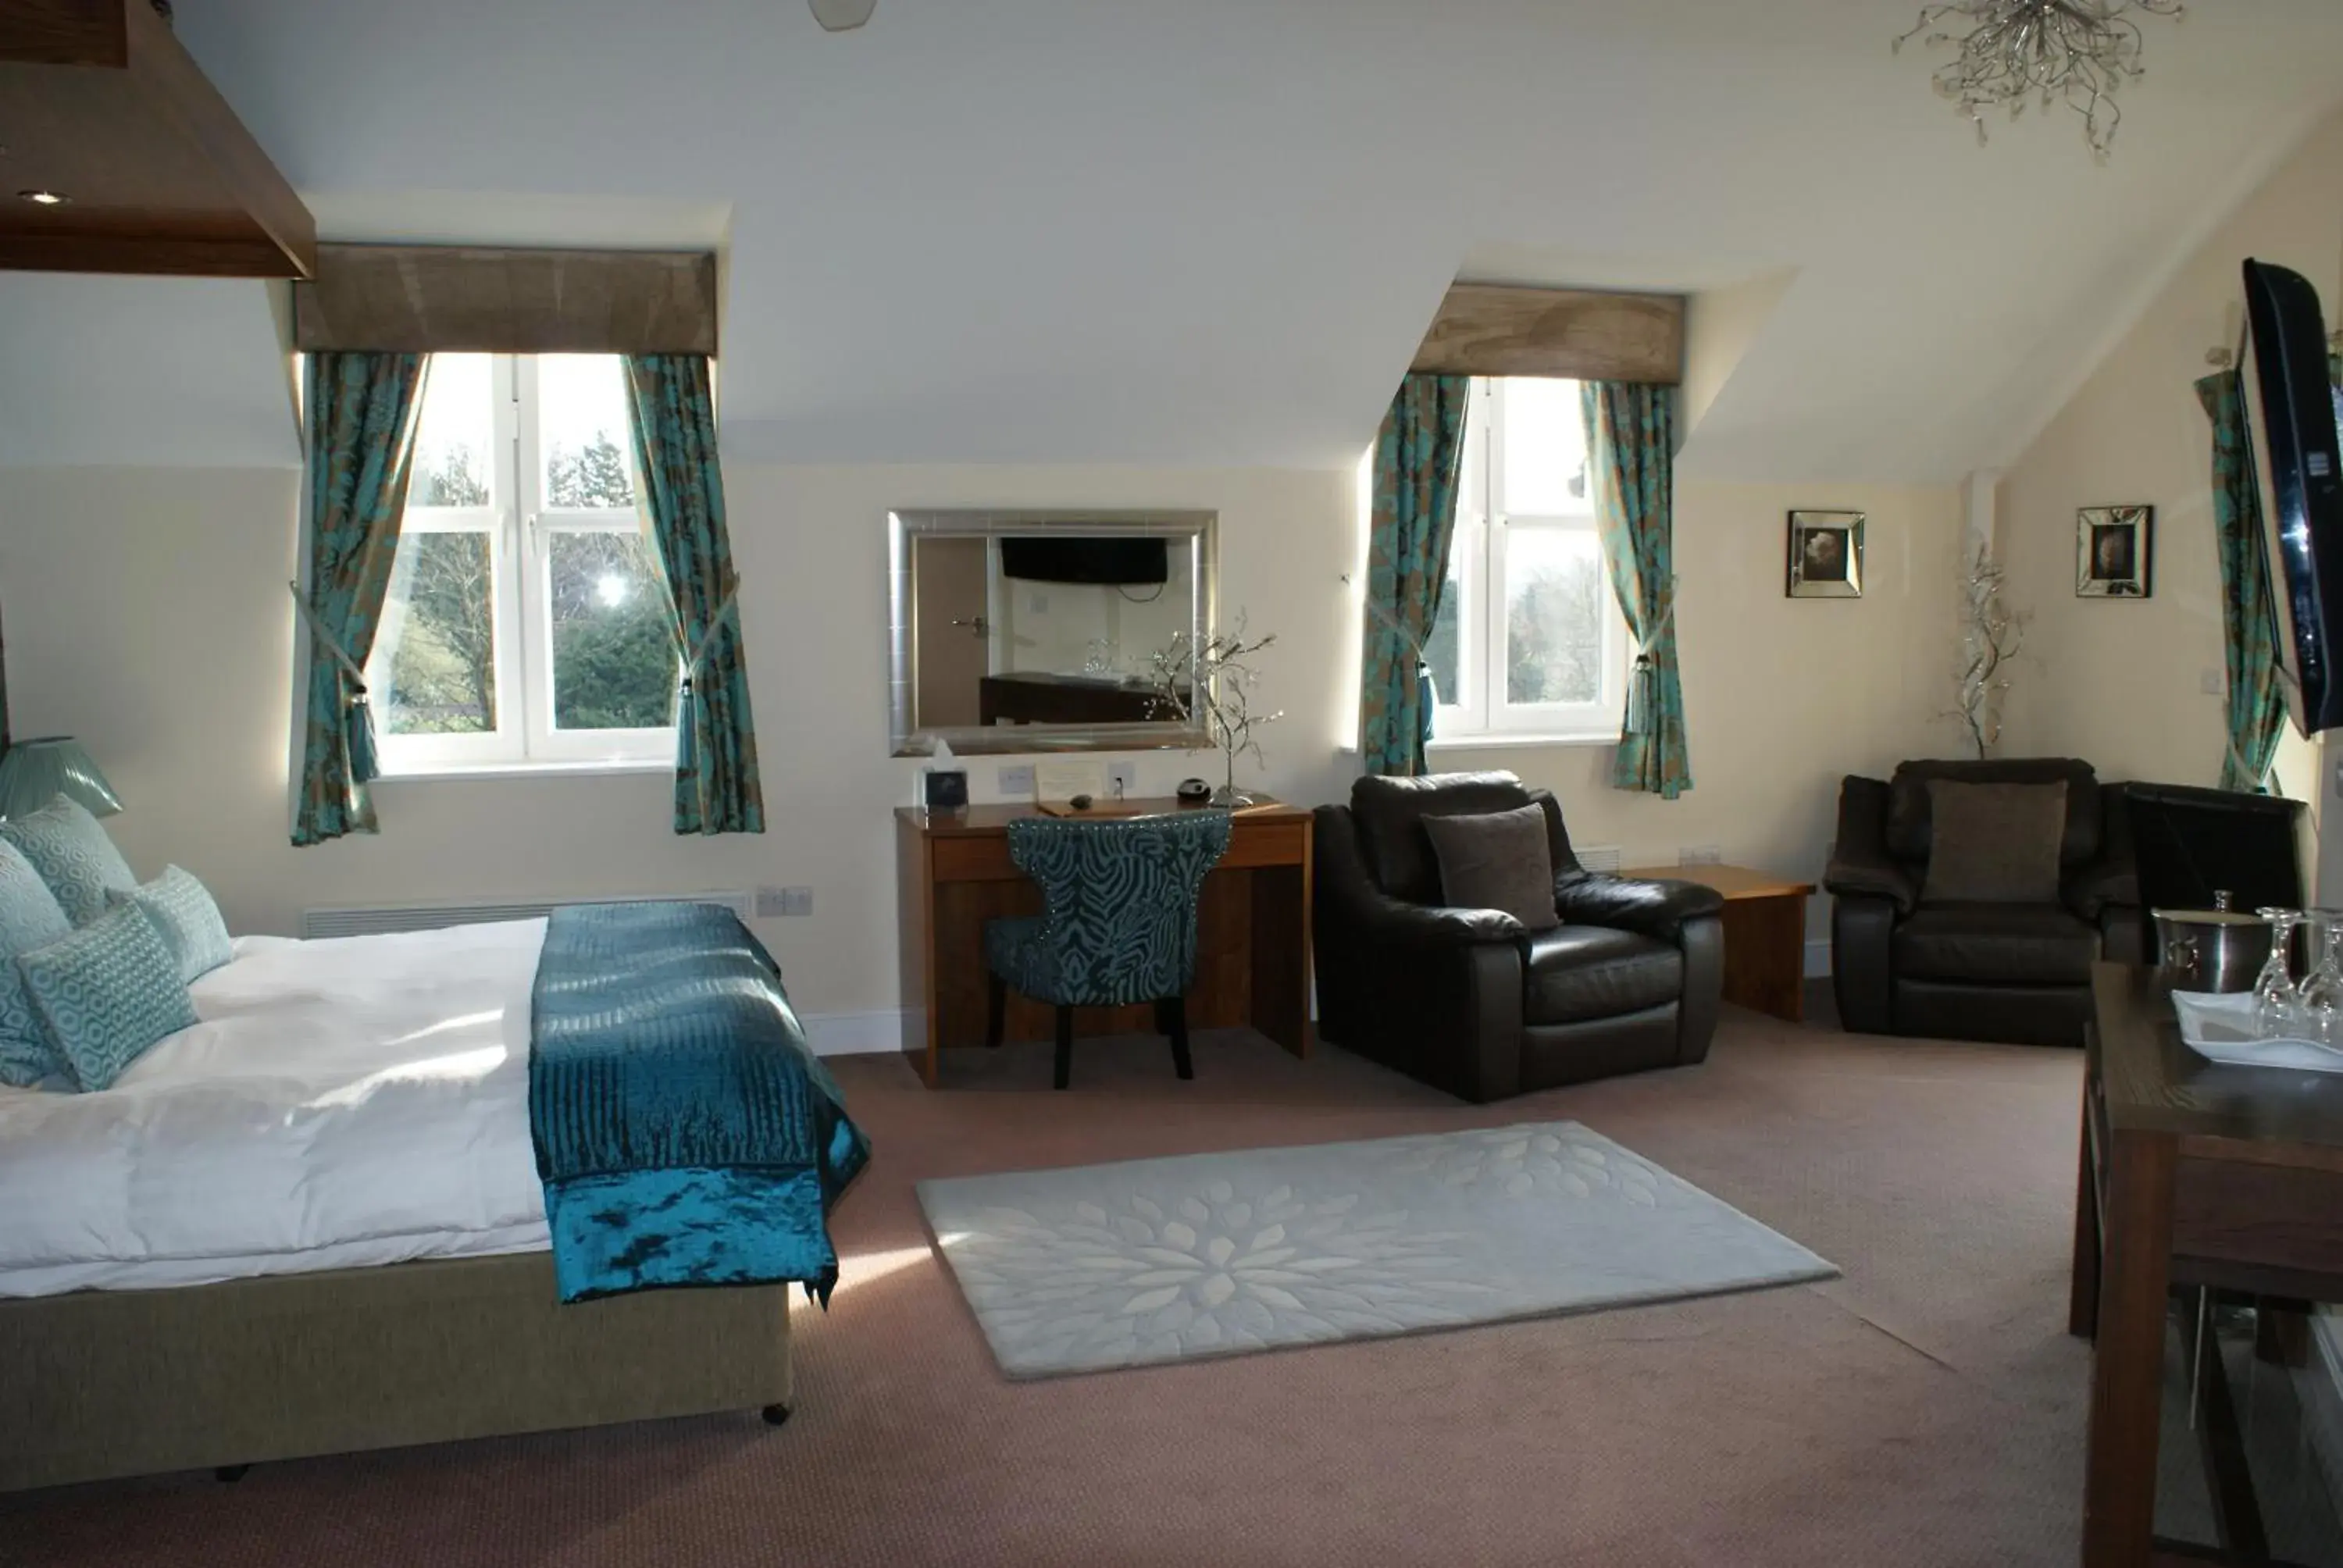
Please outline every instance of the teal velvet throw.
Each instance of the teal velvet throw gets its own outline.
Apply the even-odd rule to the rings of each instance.
[[[307,365],[307,581],[302,593],[296,670],[307,666],[303,754],[296,789],[291,842],[303,847],[377,828],[366,784],[374,775],[371,720],[362,673],[373,648],[395,561],[427,362],[421,353],[328,351],[310,354]]]
[[[1426,688],[1418,676],[1421,653],[1440,611],[1454,524],[1470,380],[1467,377],[1412,374],[1404,379],[1382,424],[1374,455],[1362,674],[1361,746],[1366,770],[1381,775],[1416,776],[1427,771],[1424,739],[1430,727],[1423,705]]]
[[[2219,787],[2232,791],[2264,792],[2286,717],[2278,664],[2275,607],[2265,547],[2258,487],[2251,469],[2246,414],[2238,372],[2230,370],[2206,377],[2196,383],[2197,394],[2212,424],[2214,519],[2221,580],[2227,683],[2225,688],[2226,737]]]
[[[1628,628],[1642,650],[1631,677],[1623,737],[1614,755],[1614,788],[1655,794],[1671,800],[1693,786],[1677,649],[1673,554],[1673,470],[1676,387],[1660,385],[1587,382],[1581,388],[1591,472],[1600,498],[1596,521],[1610,578]]]
[[[733,566],[718,449],[709,361],[702,355],[649,355],[626,357],[634,447],[652,535],[672,594],[683,676],[679,699],[674,829],[679,834],[762,833],[764,827],[757,745],[737,602],[738,577]]]
[[[567,1302],[653,1288],[800,1282],[826,1302],[838,1271],[827,1216],[870,1157],[870,1143],[848,1115],[838,1084],[808,1046],[770,956],[731,911],[717,905],[656,902],[558,908],[551,915],[532,991],[529,1116],[560,1296]]]

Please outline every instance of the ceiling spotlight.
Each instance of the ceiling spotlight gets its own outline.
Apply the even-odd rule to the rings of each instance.
[[[67,204],[69,198],[65,195],[46,189],[28,189],[18,192],[20,198],[38,206],[54,207]]]
[[[810,10],[824,30],[837,32],[856,29],[867,23],[873,12],[876,0],[809,0]]]

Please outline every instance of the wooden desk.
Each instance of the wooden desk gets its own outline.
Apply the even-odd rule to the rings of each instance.
[[[983,1045],[987,977],[982,948],[984,922],[994,918],[1042,912],[1041,893],[1009,859],[1007,823],[1035,814],[1033,807],[992,805],[946,812],[898,808],[900,962],[905,1053],[930,1088],[938,1084],[944,1048]],[[1250,1024],[1300,1057],[1308,1053],[1312,819],[1307,809],[1272,803],[1236,813],[1228,852],[1207,879],[1200,902],[1198,973],[1186,1000],[1192,1029]],[[1079,1035],[1151,1031],[1152,1010],[1140,1006],[1076,1010]],[[1006,1023],[1010,1040],[1047,1039],[1052,1030],[1052,1010],[1012,993]],[[1176,812],[1176,801],[1131,802]]]
[[[2343,1076],[2210,1064],[2181,1043],[2166,987],[2150,969],[2101,962],[2093,968],[2094,1024],[2087,1050],[2069,1332],[2097,1338],[2081,1561],[2089,1568],[2207,1562],[2200,1552],[2156,1540],[2153,1530],[2168,1289],[2178,1282],[2303,1301],[2343,1298]],[[2227,1561],[2265,1563],[2268,1544],[2239,1444],[2222,1358],[2208,1354],[2200,1388],[2205,1462]]]
[[[1725,1000],[1792,1021],[1803,1020],[1805,937],[1805,900],[1814,891],[1814,885],[1735,865],[1696,864],[1635,869],[1619,873],[1626,878],[1685,879],[1711,887],[1724,895],[1724,993]]]

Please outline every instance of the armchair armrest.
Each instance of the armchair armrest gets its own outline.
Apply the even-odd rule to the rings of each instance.
[[[2125,791],[2118,787],[2101,787],[2103,826],[2100,854],[2092,861],[2076,869],[2064,879],[2060,897],[2068,909],[2086,920],[2099,924],[2107,912],[2140,905],[2141,898],[2134,841]]]
[[[1492,942],[1510,944],[1527,935],[1527,929],[1514,916],[1497,910],[1413,905],[1371,889],[1353,900],[1348,914],[1358,929],[1371,939],[1397,944],[1433,947],[1467,947]]]
[[[1686,921],[1717,913],[1724,906],[1723,895],[1704,885],[1685,880],[1631,879],[1588,873],[1574,869],[1556,880],[1555,909],[1565,921],[1628,930],[1672,943],[1678,942]]]
[[[1891,900],[1900,917],[1917,907],[1920,890],[1911,871],[1895,859],[1887,849],[1885,828],[1890,790],[1885,781],[1847,775],[1841,787],[1836,842],[1824,877],[1825,889],[1835,895],[1875,897]]]

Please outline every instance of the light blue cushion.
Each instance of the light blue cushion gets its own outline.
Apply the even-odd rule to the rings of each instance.
[[[127,891],[136,886],[136,878],[95,817],[77,802],[61,795],[39,810],[25,816],[0,820],[0,839],[18,849],[37,870],[75,927],[87,924],[106,913],[108,891]]]
[[[126,905],[52,943],[18,956],[15,961],[26,988],[81,1091],[105,1090],[142,1053],[159,1040],[198,1021],[186,983],[179,978],[177,962],[156,927],[139,908]]]
[[[11,845],[0,840],[0,1083],[27,1088],[67,1070],[26,991],[13,960],[20,953],[44,946],[68,935],[73,928],[55,897],[34,867]]]
[[[145,913],[172,950],[183,981],[189,982],[232,960],[232,939],[215,900],[198,879],[176,866],[168,866],[161,876],[127,892],[109,891],[108,898],[111,906],[134,905]]]

